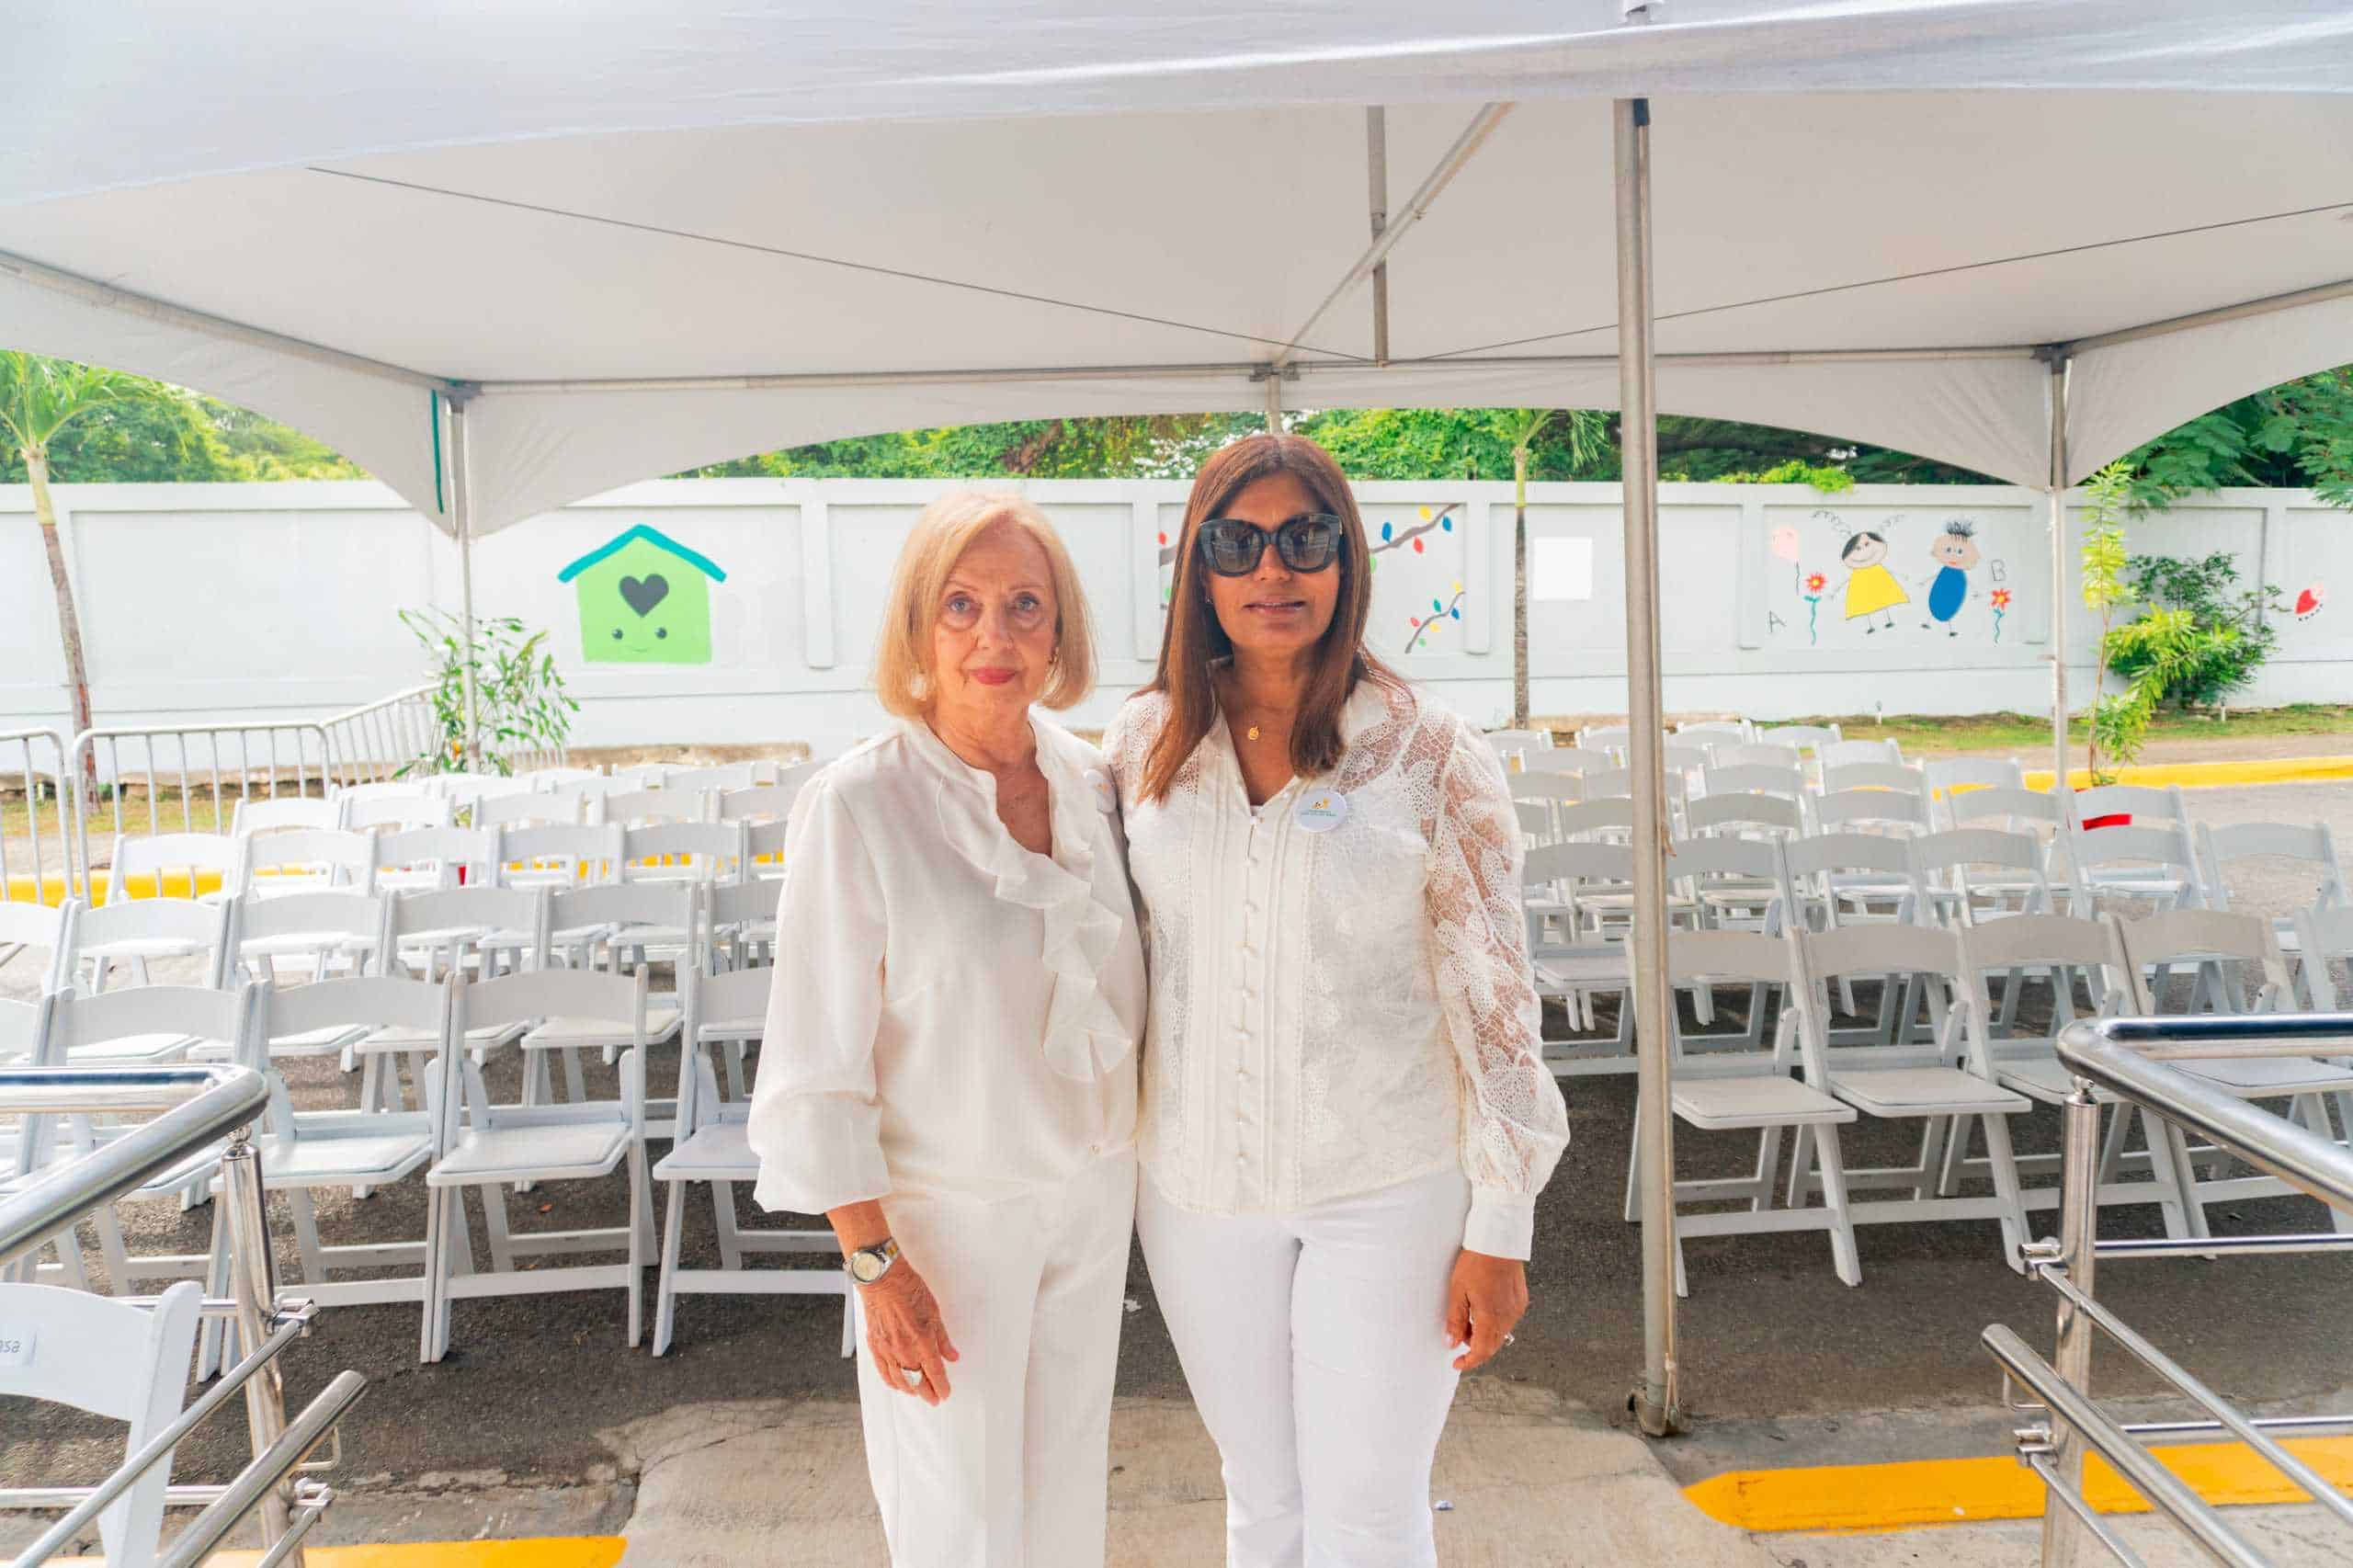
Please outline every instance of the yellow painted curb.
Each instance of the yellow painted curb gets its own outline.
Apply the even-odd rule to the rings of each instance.
[[[2330,756],[2228,762],[2197,762],[2126,767],[2113,771],[2118,783],[2155,787],[2177,785],[2188,789],[2353,778],[2353,756]],[[2053,776],[2048,769],[2026,772],[2025,788],[2048,791]],[[2092,780],[2086,769],[2072,769],[2069,776],[2072,788],[2089,788]]]
[[[2044,1507],[2042,1481],[2010,1457],[1998,1457],[1727,1472],[1685,1488],[1686,1498],[1714,1519],[1751,1531],[1870,1532],[1976,1521],[2040,1517]],[[2162,1462],[2214,1506],[2302,1502],[2309,1498],[2244,1444],[2174,1444],[2152,1449]],[[2340,1490],[2353,1484],[2353,1437],[2288,1439],[2283,1445]],[[2150,1506],[2096,1456],[2086,1465],[2086,1494],[2098,1511],[2109,1514],[2146,1513]]]
[[[622,1537],[597,1537],[414,1543],[389,1545],[315,1546],[306,1549],[307,1561],[320,1568],[614,1568],[627,1547]],[[223,1551],[207,1560],[215,1568],[248,1568],[261,1560],[258,1551]],[[61,1564],[76,1563],[103,1568],[104,1559],[58,1559]]]
[[[152,873],[137,873],[125,877],[125,888],[131,900],[163,897],[185,899],[218,892],[223,884],[220,872],[199,869],[192,882],[187,871],[172,871],[162,877],[160,891],[157,877]],[[42,878],[39,901],[54,906],[63,898],[63,878],[52,875]],[[8,885],[8,897],[12,900],[32,899],[35,895],[31,875],[11,875]],[[107,880],[102,873],[93,873],[94,885],[90,903],[101,904],[106,902]]]

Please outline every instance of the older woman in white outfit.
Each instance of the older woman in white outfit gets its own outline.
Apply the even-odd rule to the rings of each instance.
[[[1138,1222],[1153,1282],[1200,1413],[1222,1454],[1231,1568],[1426,1568],[1436,1560],[1427,1478],[1459,1374],[1494,1356],[1525,1308],[1534,1201],[1567,1142],[1566,1107],[1542,1060],[1518,882],[1518,827],[1497,758],[1482,735],[1388,669],[1363,644],[1371,575],[1364,529],[1342,472],[1324,450],[1302,437],[1256,436],[1220,450],[1197,475],[1179,542],[1169,619],[1155,681],[1123,708],[1107,737],[1153,956]]]
[[[777,973],[748,1127],[764,1208],[826,1215],[838,1235],[864,1311],[859,1386],[869,1471],[897,1568],[1086,1568],[1103,1558],[1108,1421],[1135,1192],[1135,1043],[1145,1007],[1144,974],[1114,797],[1097,752],[1031,710],[1072,705],[1089,690],[1092,663],[1086,610],[1069,555],[1043,517],[1019,498],[961,494],[926,508],[899,558],[881,634],[876,684],[898,722],[814,776],[795,801],[787,841]]]

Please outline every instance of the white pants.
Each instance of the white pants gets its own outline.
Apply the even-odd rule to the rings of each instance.
[[[1228,1568],[1428,1568],[1437,1562],[1428,1487],[1435,1450],[1459,1378],[1445,1332],[1446,1290],[1462,1240],[1471,1191],[1461,1173],[1450,1170],[1287,1215],[1209,1216],[1176,1208],[1144,1181],[1137,1221],[1155,1292],[1200,1414],[1221,1452],[1227,1499]]]
[[[1101,1158],[1060,1188],[1007,1200],[890,1198],[884,1203],[894,1238],[933,1291],[960,1360],[947,1365],[950,1396],[936,1408],[885,1383],[897,1369],[877,1369],[862,1333],[858,1347],[860,1403],[869,1468],[894,1568],[1100,1568],[1105,1549],[1108,1426],[1137,1181],[1133,1153]]]

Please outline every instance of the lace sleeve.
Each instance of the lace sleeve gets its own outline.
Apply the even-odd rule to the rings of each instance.
[[[1518,822],[1498,760],[1477,733],[1460,724],[1441,779],[1431,841],[1427,899],[1437,953],[1436,978],[1462,1084],[1461,1160],[1474,1194],[1464,1243],[1468,1250],[1525,1259],[1530,1251],[1534,1202],[1568,1142],[1567,1113],[1562,1092],[1541,1056],[1540,1006],[1534,988],[1520,892],[1521,850]]]

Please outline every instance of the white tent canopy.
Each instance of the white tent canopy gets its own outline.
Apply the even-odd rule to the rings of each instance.
[[[2353,13],[2293,0],[1972,0],[1794,5],[1676,0],[1660,24],[1628,29],[1610,0],[1251,4],[1182,21],[1090,0],[881,5],[794,16],[680,0],[420,8],[405,22],[329,8],[288,29],[278,7],[237,0],[196,14],[95,3],[54,7],[22,40],[46,65],[1,111],[0,343],[159,375],[288,419],[370,468],[445,528],[453,522],[437,387],[468,398],[473,534],[627,482],[759,449],[881,429],[1045,415],[1259,408],[1277,361],[1290,405],[1616,403],[1608,95],[1646,91],[1657,105],[1654,226],[1661,409],[1790,425],[1915,451],[2033,485],[2048,483],[2048,377],[2034,348],[2315,289],[2297,309],[2075,355],[2069,477],[2229,397],[2352,358],[2353,213]],[[1392,239],[1385,346],[1370,308],[1369,107],[1382,116]]]

